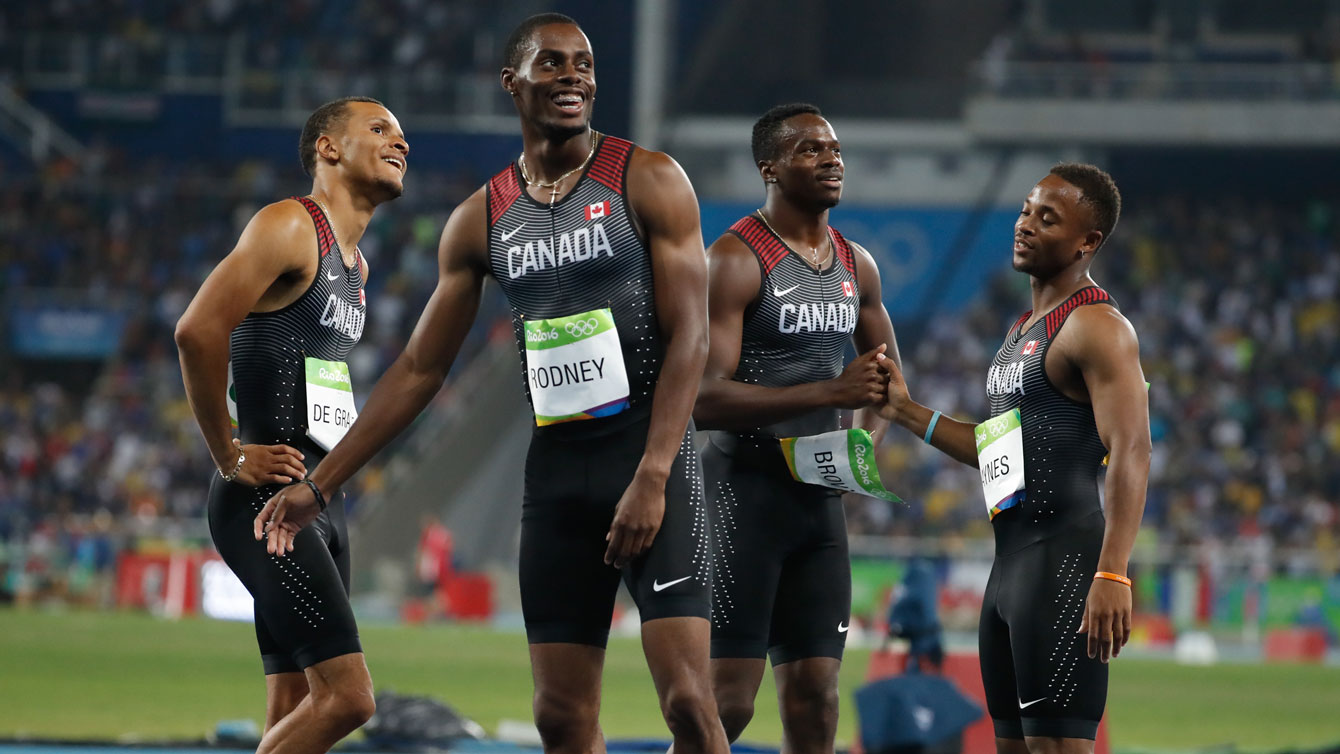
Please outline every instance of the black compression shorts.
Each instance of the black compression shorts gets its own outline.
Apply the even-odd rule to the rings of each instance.
[[[254,597],[255,628],[265,674],[297,672],[327,659],[362,651],[348,596],[350,569],[348,538],[342,494],[331,501],[327,509],[295,538],[293,551],[281,558],[267,553],[265,541],[254,540],[253,521],[266,502],[282,485],[254,487],[224,481],[216,475],[211,484],[208,503],[209,528],[217,551]]]
[[[839,491],[794,481],[775,440],[757,448],[742,442],[729,449],[719,448],[721,433],[712,433],[713,441],[703,451],[703,464],[714,525],[713,553],[714,567],[712,658],[769,658],[774,666],[810,657],[842,658],[850,622],[851,576],[844,512]]]
[[[1102,544],[1105,518],[1097,511],[1062,533],[995,559],[986,589],[979,627],[980,664],[988,705],[998,738],[1020,739],[1029,736],[1094,739],[1107,699],[1108,665],[1087,656],[1087,635],[1077,633]]]
[[[529,643],[564,642],[604,647],[607,643],[618,584],[622,579],[637,605],[642,622],[669,617],[709,617],[710,572],[708,522],[703,498],[700,463],[692,443],[693,429],[691,423],[666,484],[664,518],[651,547],[622,570],[604,563],[608,534],[615,508],[633,477],[645,447],[649,420],[643,417],[622,428],[594,436],[569,436],[547,431],[534,433],[526,460],[520,555],[520,582],[523,611]]]

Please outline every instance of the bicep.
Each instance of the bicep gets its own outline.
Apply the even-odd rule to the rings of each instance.
[[[663,155],[647,154],[644,163],[629,180],[630,199],[645,228],[652,262],[657,314],[663,332],[671,336],[682,324],[705,325],[706,307],[707,267],[700,227],[697,201],[689,180],[677,164]]]
[[[1078,363],[1094,411],[1097,428],[1106,447],[1135,442],[1149,443],[1149,422],[1147,392],[1139,357],[1138,341],[1130,323],[1114,312],[1095,312],[1081,334]]]
[[[708,252],[708,294],[709,346],[705,377],[730,380],[738,369],[745,313],[750,305],[757,297],[762,276],[752,253],[731,237],[726,236],[716,242]]]
[[[862,247],[852,244],[858,273],[859,295],[857,323],[853,338],[858,353],[864,353],[882,344],[887,346],[886,354],[900,366],[892,321],[882,299],[882,285],[878,268],[873,259]]]

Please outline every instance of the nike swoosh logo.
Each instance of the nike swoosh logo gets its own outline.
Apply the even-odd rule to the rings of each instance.
[[[1025,703],[1021,701],[1019,703],[1019,707],[1021,710],[1046,700],[1049,697],[1045,697]]]
[[[784,290],[778,290],[774,284],[773,291],[775,296],[780,297],[784,296],[793,291],[800,286],[798,285],[793,286]]]
[[[501,234],[501,241],[506,242],[520,231],[527,224],[523,222],[522,224],[518,226],[510,232],[505,232]]]
[[[654,592],[659,592],[693,577],[687,576],[675,580],[664,583],[660,583],[658,580],[654,580],[653,585]]]
[[[850,626],[844,622],[840,622],[837,628],[838,632],[844,633],[848,631]]]
[[[336,274],[327,273],[327,278],[330,282],[338,279],[343,276]]]

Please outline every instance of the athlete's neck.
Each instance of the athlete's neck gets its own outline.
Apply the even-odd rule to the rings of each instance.
[[[313,184],[311,195],[322,204],[327,212],[341,250],[342,255],[346,255],[346,262],[350,262],[375,210],[376,204],[366,197],[352,192],[346,185],[319,175]]]
[[[1046,279],[1030,277],[1032,293],[1033,320],[1057,307],[1080,289],[1096,285],[1088,273],[1086,264],[1082,270],[1080,265],[1072,265],[1056,275]]]
[[[553,138],[536,129],[523,127],[523,157],[527,174],[532,181],[549,183],[581,165],[591,153],[595,135],[589,127],[578,133]]]
[[[773,190],[769,192],[762,211],[772,229],[786,240],[796,242],[806,251],[819,248],[821,258],[826,254],[824,247],[829,243],[827,232],[829,210],[825,208],[818,211],[803,209],[782,197],[780,191]]]

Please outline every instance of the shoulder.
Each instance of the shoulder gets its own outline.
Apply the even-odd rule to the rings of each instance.
[[[268,237],[274,239],[299,236],[314,237],[315,229],[312,216],[303,204],[295,199],[285,199],[265,206],[253,216],[247,227],[247,233],[256,232],[263,233]]]
[[[635,198],[639,190],[654,190],[661,188],[690,187],[689,178],[679,163],[666,153],[649,150],[634,145],[629,160],[627,181],[630,199]]]
[[[235,252],[246,254],[254,251],[268,255],[280,255],[291,258],[312,258],[316,242],[316,230],[312,216],[303,204],[294,199],[286,199],[265,206],[252,217],[239,239]]]
[[[443,259],[449,257],[455,259],[482,259],[487,252],[488,238],[488,183],[479,188],[453,210],[444,226],[439,245],[439,257]]]
[[[747,270],[757,274],[758,263],[755,253],[741,238],[734,233],[728,232],[723,234],[707,248],[707,253],[713,268],[721,268],[729,270]]]
[[[862,245],[844,236],[844,239],[852,251],[852,255],[855,262],[863,275],[868,271],[873,274],[878,274],[878,266],[872,254]]]
[[[1110,358],[1125,358],[1133,355],[1138,357],[1138,339],[1135,329],[1126,317],[1112,305],[1105,303],[1097,303],[1078,307],[1070,316],[1065,328],[1061,332],[1061,339],[1065,341],[1066,350],[1074,355],[1079,362],[1104,361]]]

